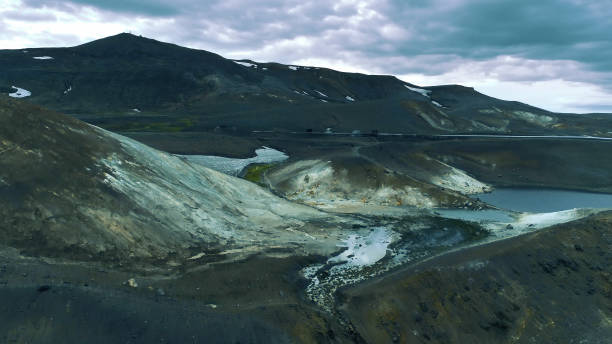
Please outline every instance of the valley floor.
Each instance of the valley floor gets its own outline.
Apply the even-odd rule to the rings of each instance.
[[[196,264],[165,272],[133,274],[121,268],[64,263],[47,259],[22,257],[14,250],[3,250],[0,256],[0,341],[8,343],[81,342],[84,337],[91,343],[119,342],[123,343],[178,342],[208,343],[247,342],[322,342],[475,343],[530,343],[534,342],[605,343],[612,334],[612,213],[607,212],[519,237],[454,252],[405,267],[357,285],[343,288],[337,296],[337,305],[333,316],[317,307],[304,294],[305,282],[299,273],[299,268],[322,261],[317,257],[253,258],[241,262],[200,267]]]
[[[585,209],[524,213],[496,208],[476,198],[481,193],[505,187],[558,188],[605,193],[612,191],[610,145],[609,141],[493,138],[489,137],[432,139],[377,136],[291,135],[284,133],[128,133],[135,140],[23,103],[10,101],[0,108],[0,153],[7,168],[0,169],[0,235],[0,343],[81,343],[85,337],[88,343],[214,342],[397,343],[523,343],[542,342],[605,343],[612,335],[612,211]],[[258,163],[254,169],[242,170],[250,163]],[[208,164],[226,174],[201,166]],[[490,219],[473,217],[488,214]]]

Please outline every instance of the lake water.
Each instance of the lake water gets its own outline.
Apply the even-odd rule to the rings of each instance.
[[[487,203],[495,206],[499,208],[521,212],[530,212],[534,213],[553,212],[577,208],[612,208],[612,194],[603,194],[586,192],[562,190],[550,189],[531,189],[499,188],[490,193],[480,194],[474,196]]]

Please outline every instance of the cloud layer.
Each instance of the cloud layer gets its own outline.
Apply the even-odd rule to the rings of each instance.
[[[612,2],[577,0],[394,0],[341,0],[337,1],[279,0],[176,0],[172,2],[157,0],[3,0],[0,7],[0,48],[73,45],[124,31],[192,47],[210,50],[230,58],[249,58],[254,60],[325,66],[347,71],[397,75],[410,82],[426,84],[459,83],[473,86],[484,93],[505,99],[525,101],[549,110],[571,112],[612,111],[612,20]]]

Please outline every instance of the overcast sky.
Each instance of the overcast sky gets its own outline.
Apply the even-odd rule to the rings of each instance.
[[[612,0],[366,0],[362,1],[292,0],[71,0],[0,0],[0,49],[51,46],[70,46],[122,32],[129,32],[185,46],[213,51],[226,57],[328,67],[344,71],[395,75],[404,80],[418,85],[459,84],[475,87],[480,92],[503,99],[521,101],[553,111],[568,112],[612,112]]]

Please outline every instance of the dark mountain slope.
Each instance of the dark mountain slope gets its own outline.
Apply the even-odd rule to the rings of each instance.
[[[612,254],[610,250],[612,243],[612,214],[608,212],[519,237],[448,254],[415,265],[402,268],[381,278],[345,289],[337,298],[344,303],[340,308],[368,343],[585,343],[609,343],[612,336]]]
[[[458,86],[441,86],[421,88],[393,77],[340,72],[324,68],[253,62],[249,60],[233,61],[209,52],[186,48],[124,33],[70,48],[44,48],[0,51],[0,92],[11,93],[13,85],[30,91],[29,101],[65,113],[69,113],[118,131],[146,130],[146,126],[153,124],[157,131],[208,131],[218,126],[229,125],[247,131],[264,129],[295,130],[317,129],[326,126],[338,131],[375,129],[396,132],[441,133],[539,133],[608,134],[598,129],[612,123],[607,117],[585,115],[577,116],[555,114],[520,103],[503,101],[483,95],[470,88]],[[143,114],[155,116],[143,118]],[[45,56],[53,58],[36,59]]]
[[[0,54],[1,64],[9,68],[3,68],[1,75],[2,83],[8,86],[15,85],[32,91],[31,101],[58,110],[74,113],[90,113],[127,112],[134,108],[160,108],[180,102],[199,93],[212,91],[215,86],[213,81],[205,78],[215,72],[236,79],[241,83],[253,82],[258,78],[255,74],[215,54],[176,46],[126,34],[114,36],[71,48],[35,49],[6,51]],[[54,59],[39,60],[36,56],[50,56]]]

